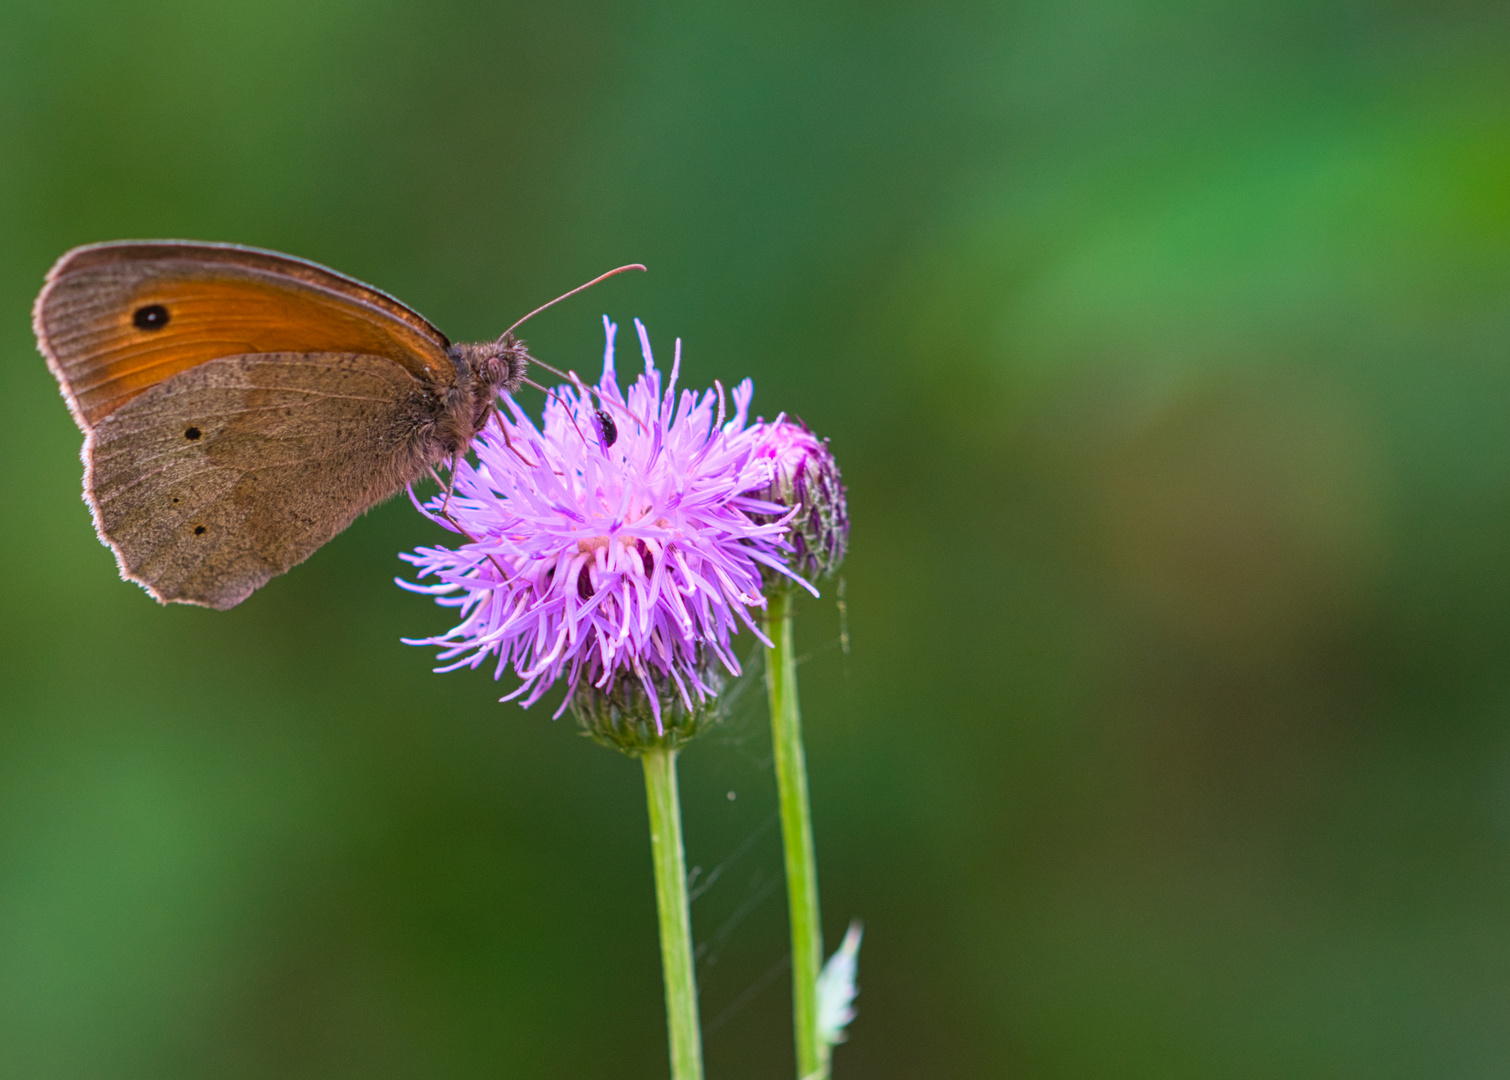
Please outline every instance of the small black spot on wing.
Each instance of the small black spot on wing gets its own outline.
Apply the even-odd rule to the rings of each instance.
[[[193,441],[201,438],[202,433],[199,428],[192,426],[185,430],[184,437],[188,440]]]
[[[168,310],[162,304],[152,304],[137,308],[133,315],[133,322],[136,327],[142,330],[151,331],[160,330],[168,324],[170,318]]]
[[[205,534],[207,530],[205,525],[197,525],[194,529],[194,534],[197,536]]]

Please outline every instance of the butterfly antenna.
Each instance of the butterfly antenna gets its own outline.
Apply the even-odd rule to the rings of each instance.
[[[615,275],[632,270],[649,272],[643,264],[626,264],[602,274],[542,305],[515,322],[500,337],[506,337],[526,321],[554,305]],[[532,356],[530,360],[535,364],[562,379],[573,383],[590,398],[596,394],[601,408],[607,409],[610,404],[596,388],[588,387],[573,373],[565,372]],[[648,431],[647,425],[629,409],[623,408],[624,413],[637,423],[643,431]],[[523,382],[540,390],[548,396],[554,392],[526,377]],[[557,400],[566,405],[565,401],[557,394]],[[567,411],[570,416],[572,410],[568,407]]]
[[[648,271],[643,264],[627,264],[604,273],[542,305],[518,320],[505,331],[505,336],[531,318],[556,304],[605,280],[620,273],[631,270]]]

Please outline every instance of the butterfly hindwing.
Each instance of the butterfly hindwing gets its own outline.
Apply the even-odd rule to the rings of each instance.
[[[263,583],[307,558],[365,510],[419,477],[427,467],[427,433],[441,407],[434,393],[403,366],[385,357],[347,352],[235,354],[205,362],[160,382],[110,412],[87,435],[85,490],[100,537],[114,549],[123,575],[143,585],[161,601],[183,601],[222,609],[234,606]]]

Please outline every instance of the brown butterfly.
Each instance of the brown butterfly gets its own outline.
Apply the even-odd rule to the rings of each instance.
[[[304,560],[366,510],[467,449],[502,393],[518,391],[532,358],[511,328],[493,342],[456,345],[423,317],[384,292],[312,262],[244,246],[182,241],[129,241],[76,247],[54,264],[33,309],[37,341],[84,436],[84,492],[100,539],[114,551],[123,577],[141,584],[155,599],[228,609],[266,582]]]

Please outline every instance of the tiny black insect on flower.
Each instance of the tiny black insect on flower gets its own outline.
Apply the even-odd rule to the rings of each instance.
[[[611,416],[605,410],[595,410],[595,416],[599,426],[602,440],[605,448],[613,445],[617,437],[616,426]]]

